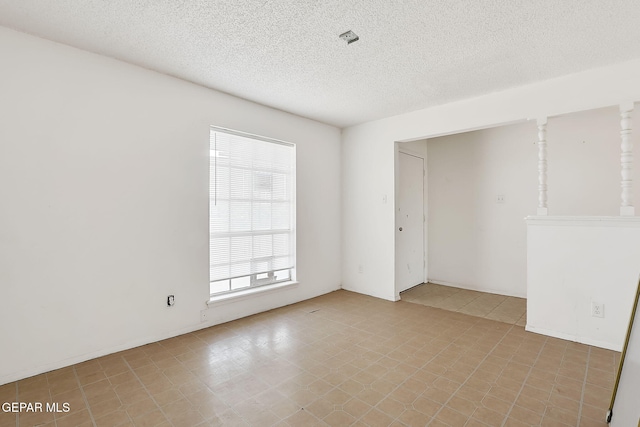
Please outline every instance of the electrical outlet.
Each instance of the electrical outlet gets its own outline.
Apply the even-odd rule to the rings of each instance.
[[[201,310],[201,314],[200,319],[201,322],[206,322],[208,319],[208,310]]]
[[[505,195],[497,195],[496,198],[496,203],[505,203]]]
[[[174,306],[175,302],[175,296],[173,295],[168,295],[167,300],[167,306],[170,307]]]
[[[592,301],[592,317],[595,317],[604,318],[604,304]]]
[[[360,265],[358,267],[358,271],[361,275],[363,272],[363,267],[364,266]]]

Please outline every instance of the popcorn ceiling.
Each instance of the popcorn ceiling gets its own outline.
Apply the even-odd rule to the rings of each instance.
[[[636,0],[605,1],[587,0],[466,0],[355,0],[347,2],[334,0],[267,0],[253,1],[231,0],[0,0],[0,25],[132,63],[240,97],[340,127],[344,127],[368,121],[640,57],[640,3]],[[361,39],[349,45],[337,37],[350,29]]]

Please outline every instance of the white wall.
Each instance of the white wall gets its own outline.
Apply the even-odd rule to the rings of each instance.
[[[523,123],[435,138],[428,141],[429,160],[428,165],[430,207],[429,212],[430,281],[484,291],[526,298],[526,226],[523,218],[528,215],[535,215],[538,201],[538,161],[537,128],[534,120]],[[549,213],[555,215],[618,215],[620,202],[620,162],[619,113],[617,108],[604,108],[550,118],[548,125],[548,179]],[[635,200],[640,201],[640,168],[635,168],[634,177],[637,184],[634,189]],[[640,130],[640,113],[634,116],[634,127]],[[637,146],[640,141],[640,133],[636,132],[632,138]],[[505,196],[504,203],[496,203],[497,195]]]
[[[605,217],[536,216],[528,218],[528,256],[527,330],[618,351],[622,348],[640,271],[640,217]],[[592,317],[592,302],[604,304],[604,317]]]
[[[429,209],[428,213],[430,282],[501,294],[522,297],[526,297],[526,231],[523,219],[526,215],[535,213],[537,201],[537,146],[531,143],[535,140],[535,124],[526,123],[432,139],[428,142]],[[497,195],[504,195],[504,203],[497,203]]]
[[[0,27],[0,118],[0,287],[4,299],[0,313],[0,384],[76,362],[203,327],[199,316],[208,298],[208,141],[210,124],[297,143],[297,245],[298,287],[215,308],[214,322],[222,322],[327,293],[340,287],[340,131],[336,128],[265,107],[134,66],[9,30]],[[166,295],[176,294],[176,306],[166,309]]]
[[[550,215],[619,216],[621,198],[620,131],[620,115],[618,106],[612,107],[565,115],[549,119],[547,136],[548,146],[548,203]],[[636,213],[640,215],[640,165],[636,163],[633,173],[634,187],[632,192],[636,207]],[[633,132],[630,139],[637,148],[640,144],[640,103],[632,117]]]
[[[521,121],[542,116],[552,116],[614,105],[629,100],[640,100],[640,60],[635,60],[470,99],[375,121],[352,127],[343,130],[342,163],[343,194],[342,203],[342,246],[343,250],[342,279],[344,288],[392,300],[396,298],[394,280],[394,205],[382,203],[382,196],[387,195],[389,201],[394,199],[394,142],[446,135]],[[618,143],[615,134],[610,141],[613,145]],[[358,273],[358,265],[363,265],[363,273]]]
[[[395,286],[395,254],[394,165],[395,150],[393,139],[385,139],[365,136],[357,141],[350,138],[348,132],[343,131],[342,163],[342,285],[344,289],[394,301],[399,299]]]

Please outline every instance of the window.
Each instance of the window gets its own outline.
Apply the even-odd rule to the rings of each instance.
[[[254,287],[293,280],[295,256],[294,221],[295,169],[295,145],[213,127],[210,132],[210,295],[227,293]]]

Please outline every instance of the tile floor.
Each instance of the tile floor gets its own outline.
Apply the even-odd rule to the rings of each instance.
[[[220,425],[293,426],[512,426],[603,426],[619,357],[619,353],[525,332],[523,327],[400,301],[395,303],[344,291],[338,291],[308,301],[82,363],[0,387],[0,401],[69,403],[69,413],[24,413],[17,416],[0,412],[0,426],[216,426]]]
[[[522,326],[526,326],[526,299],[486,293],[429,283],[424,283],[401,293],[401,299],[405,301],[462,313],[474,316]]]

